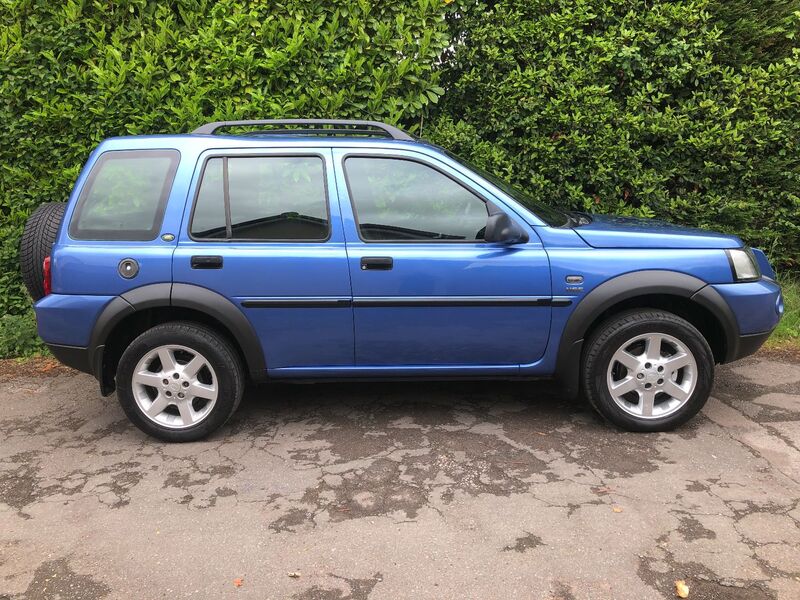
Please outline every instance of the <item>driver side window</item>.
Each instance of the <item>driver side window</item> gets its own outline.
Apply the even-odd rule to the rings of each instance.
[[[366,241],[483,241],[488,215],[488,209],[485,201],[457,182],[434,168],[416,161],[400,158],[368,157],[350,157],[345,160],[344,168],[361,238]]]

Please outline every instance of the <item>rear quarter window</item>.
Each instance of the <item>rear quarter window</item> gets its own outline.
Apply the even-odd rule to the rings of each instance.
[[[109,151],[102,154],[95,163],[83,188],[70,223],[69,234],[74,239],[95,240],[145,241],[155,239],[160,229],[165,208],[180,158],[179,152],[175,150],[138,150],[134,151]]]

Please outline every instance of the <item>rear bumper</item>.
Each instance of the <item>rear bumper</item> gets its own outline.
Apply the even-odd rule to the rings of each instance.
[[[108,296],[49,294],[35,303],[34,308],[36,315],[38,333],[56,359],[67,366],[92,375],[100,382],[102,394],[106,395],[113,390],[113,382],[104,381],[102,365],[104,346],[92,341],[92,332],[102,312],[115,297]]]
[[[101,394],[106,396],[112,393],[115,388],[113,379],[109,380],[109,376],[104,377],[103,368],[103,362],[105,346],[101,345],[93,349],[82,347],[47,343],[47,347],[56,359],[66,366],[91,375],[97,379],[100,385]]]
[[[84,347],[72,346],[56,344],[47,344],[48,348],[55,358],[63,364],[76,370],[94,375],[90,359],[90,354],[88,348]]]

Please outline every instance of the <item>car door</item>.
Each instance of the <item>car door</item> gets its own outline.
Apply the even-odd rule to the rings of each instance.
[[[274,148],[256,151],[208,151],[200,156],[198,174],[192,186],[178,245],[174,255],[173,282],[195,284],[222,294],[241,309],[260,338],[268,370],[353,364],[353,332],[350,283],[343,235],[329,148],[314,148],[306,150]]]
[[[389,149],[366,152],[362,149],[333,149],[346,238],[353,295],[356,365],[405,369],[412,367],[442,369],[464,367],[483,371],[516,369],[519,364],[534,362],[542,356],[549,336],[551,291],[548,259],[535,231],[488,192],[464,177],[455,165],[422,153]],[[490,207],[506,211],[529,235],[528,242],[511,246],[485,242],[482,238]]]

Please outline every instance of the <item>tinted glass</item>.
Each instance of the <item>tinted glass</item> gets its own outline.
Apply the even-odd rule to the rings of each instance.
[[[488,216],[487,204],[477,196],[439,171],[415,161],[391,158],[371,158],[351,157],[344,162],[350,192],[357,218],[361,237],[366,240],[397,241],[442,240],[482,240]]]
[[[272,156],[268,157],[227,157],[227,183],[230,206],[230,235],[231,239],[275,241],[308,240],[325,240],[329,231],[323,160],[319,157],[286,157]],[[208,161],[200,187],[191,227],[192,236],[202,238],[226,237],[225,198],[225,158],[215,158]]]
[[[160,228],[164,210],[179,159],[178,151],[160,150],[112,151],[104,153],[95,164],[83,189],[70,225],[70,236],[77,239],[120,240],[142,241],[154,239]]]
[[[203,174],[192,218],[191,230],[192,236],[204,238],[223,238],[227,237],[224,201],[223,174],[223,158],[213,158],[207,161]]]
[[[570,223],[570,218],[567,213],[559,209],[543,203],[533,198],[530,193],[503,180],[467,161],[446,150],[442,149],[449,157],[465,166],[483,177],[530,210],[546,223],[551,226],[556,227],[562,227]]]

